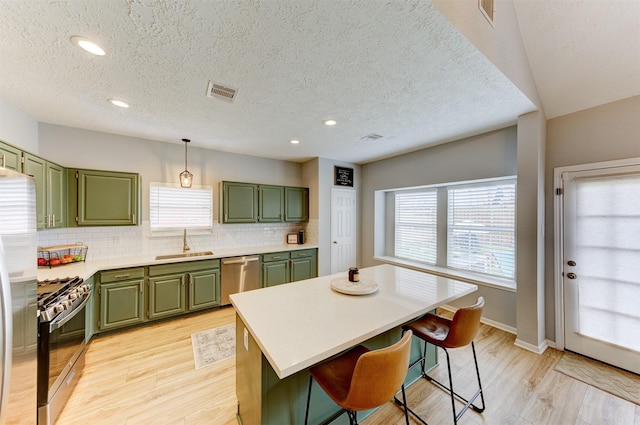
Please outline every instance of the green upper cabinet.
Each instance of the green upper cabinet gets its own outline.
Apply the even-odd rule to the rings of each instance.
[[[13,170],[20,172],[22,172],[22,151],[19,149],[0,141],[0,166]]]
[[[260,185],[258,189],[259,191],[259,209],[258,222],[283,222],[284,198],[284,187],[278,186]]]
[[[134,173],[88,170],[69,170],[69,188],[68,192],[69,206],[69,225],[86,226],[137,225],[139,221],[139,175]]]
[[[309,192],[308,188],[290,187],[285,187],[285,214],[284,221],[289,222],[304,222],[308,221]]]
[[[23,172],[34,177],[36,184],[36,203],[37,225],[38,229],[53,228],[57,228],[64,227],[66,223],[66,186],[65,182],[66,176],[64,167],[54,164],[34,155],[24,152],[24,157]]]
[[[222,191],[223,196],[222,209],[222,223],[253,223],[257,222],[258,212],[258,185],[246,183],[228,182],[222,182]]]
[[[301,222],[308,221],[309,189],[305,188],[268,185],[262,185],[251,183],[228,182],[222,181],[221,186],[221,223],[228,223],[286,222]]]

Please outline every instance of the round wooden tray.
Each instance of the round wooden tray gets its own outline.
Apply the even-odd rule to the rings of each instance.
[[[362,279],[358,282],[351,282],[346,278],[335,278],[330,281],[331,289],[337,292],[349,295],[364,295],[371,294],[377,292],[379,288],[377,282],[367,279]]]

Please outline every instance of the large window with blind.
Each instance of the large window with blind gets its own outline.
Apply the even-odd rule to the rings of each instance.
[[[437,189],[430,189],[421,191],[404,193],[399,191],[395,196],[395,255],[399,258],[432,264],[436,264],[437,250]]]
[[[477,275],[478,280],[487,280],[504,286],[515,287],[515,231],[516,181],[514,177],[425,187],[417,189],[393,191],[393,257],[404,260],[450,270],[453,274],[460,273]]]
[[[186,229],[210,230],[212,228],[213,216],[212,188],[207,186],[185,188],[175,185],[164,183],[152,183],[150,185],[150,227],[152,232],[162,232]]]

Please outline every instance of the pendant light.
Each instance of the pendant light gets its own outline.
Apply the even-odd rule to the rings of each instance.
[[[185,169],[184,171],[180,173],[179,178],[180,176],[180,186],[184,188],[189,188],[192,186],[193,174],[188,171],[187,166],[187,145],[190,141],[191,140],[185,138],[181,140],[185,143]]]

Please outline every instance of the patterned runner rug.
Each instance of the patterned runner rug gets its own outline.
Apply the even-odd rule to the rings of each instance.
[[[192,334],[191,337],[194,355],[195,367],[196,370],[209,366],[215,363],[229,358],[235,356],[235,324],[228,325],[196,333]]]
[[[555,370],[573,378],[579,380],[613,395],[619,397],[636,404],[640,406],[640,376],[634,374],[576,354],[565,352],[556,366]]]

